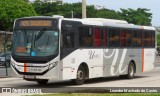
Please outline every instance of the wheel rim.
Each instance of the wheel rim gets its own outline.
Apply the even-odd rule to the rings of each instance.
[[[134,74],[134,70],[132,65],[131,64],[129,71],[130,76],[133,76]]]
[[[79,70],[77,73],[77,79],[79,80],[83,80],[84,76],[84,74],[82,70]]]

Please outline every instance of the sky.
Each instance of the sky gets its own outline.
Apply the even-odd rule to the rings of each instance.
[[[146,8],[151,10],[148,12],[152,13],[152,26],[160,26],[160,0],[86,0],[87,5],[93,5],[100,6],[104,7],[108,9],[112,9],[116,11],[120,11],[120,8],[126,9],[130,8],[134,9],[141,8]],[[64,3],[73,3],[80,2],[83,0],[63,0]],[[29,0],[32,1],[34,0]]]

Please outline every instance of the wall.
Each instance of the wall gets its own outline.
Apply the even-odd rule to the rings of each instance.
[[[5,37],[5,31],[0,31],[0,52],[3,52],[4,51],[4,47]],[[12,34],[14,33],[10,32],[6,32],[6,36],[7,44],[11,44]]]

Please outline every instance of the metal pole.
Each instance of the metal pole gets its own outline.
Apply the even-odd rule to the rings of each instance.
[[[5,32],[5,37],[4,48],[5,60],[4,64],[5,63],[6,72],[6,76],[8,76],[8,72],[6,62],[6,33],[7,29]]]
[[[82,0],[82,18],[86,18],[86,0]]]
[[[73,11],[71,11],[71,16],[73,19]]]

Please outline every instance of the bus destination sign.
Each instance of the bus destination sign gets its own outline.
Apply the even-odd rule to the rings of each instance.
[[[19,24],[20,27],[51,27],[52,25],[52,20],[21,20]]]

